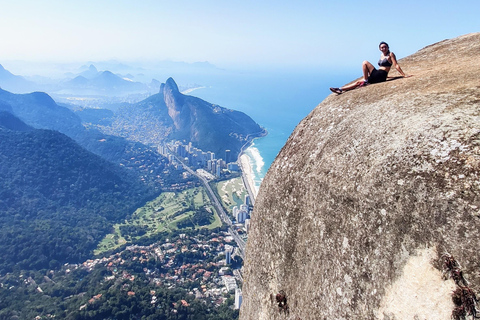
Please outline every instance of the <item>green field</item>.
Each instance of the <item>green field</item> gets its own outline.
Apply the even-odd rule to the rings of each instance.
[[[220,196],[223,205],[230,214],[233,207],[238,206],[244,203],[245,197],[247,194],[247,192],[241,177],[236,178],[219,182],[216,186],[217,192]]]
[[[114,232],[106,236],[98,245],[94,253],[99,254],[105,251],[115,249],[128,241],[129,242],[142,237],[147,237],[159,232],[193,227],[198,228],[207,228],[212,229],[221,226],[221,222],[210,201],[203,187],[198,187],[179,192],[167,192],[163,193],[159,196],[134,212],[131,218],[123,223],[114,225]]]

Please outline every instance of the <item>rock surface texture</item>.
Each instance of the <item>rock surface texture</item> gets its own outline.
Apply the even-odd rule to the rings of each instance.
[[[453,280],[442,275],[443,253],[451,254],[459,264],[469,287],[477,294],[480,290],[480,33],[474,33],[431,45],[399,61],[402,69],[413,77],[396,79],[347,92],[341,95],[331,94],[298,125],[273,163],[262,184],[253,214],[244,268],[243,302],[240,313],[240,320],[277,319],[450,319],[454,305],[451,292],[457,287]],[[280,310],[274,296],[281,291],[285,293],[288,311]],[[389,77],[400,76],[393,67]]]

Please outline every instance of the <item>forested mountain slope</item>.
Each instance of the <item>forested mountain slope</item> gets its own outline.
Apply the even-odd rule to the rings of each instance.
[[[75,141],[57,131],[47,130],[14,131],[5,128],[0,121],[0,274],[9,271],[13,268],[24,269],[53,268],[64,262],[81,262],[91,255],[91,251],[99,240],[109,231],[113,223],[124,218],[153,194],[145,185],[139,183],[137,177],[115,166],[81,147]]]
[[[0,89],[0,109],[11,113],[33,128],[55,130],[68,136],[88,150],[115,164],[131,168],[138,176],[142,178],[153,188],[158,190],[158,176],[163,177],[163,170],[167,160],[153,149],[138,142],[128,141],[124,138],[105,134],[95,129],[84,127],[80,118],[71,110],[65,107],[57,105],[53,99],[47,94],[42,92],[35,92],[27,94],[16,94]],[[153,170],[152,174],[148,173]]]

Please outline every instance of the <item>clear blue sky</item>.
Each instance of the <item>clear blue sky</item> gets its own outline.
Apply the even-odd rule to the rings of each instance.
[[[115,59],[126,61],[146,60],[207,61],[220,67],[261,65],[266,66],[306,67],[315,66],[357,66],[365,59],[375,59],[378,54],[377,44],[382,40],[388,42],[392,50],[400,58],[413,53],[429,44],[468,33],[480,31],[480,0],[458,1],[445,0],[361,1],[354,0],[336,1],[262,1],[158,0],[77,0],[16,0],[3,2],[0,9],[0,62],[7,60],[50,61],[64,62]]]

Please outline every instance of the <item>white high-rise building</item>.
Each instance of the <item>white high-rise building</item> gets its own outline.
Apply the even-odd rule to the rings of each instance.
[[[234,207],[233,212],[233,214],[238,224],[239,223],[243,223],[248,217],[248,211],[249,213],[248,206],[243,204],[241,206],[240,204],[240,209],[237,209],[237,207]]]
[[[212,163],[210,171],[213,175],[214,174],[216,173],[216,162],[214,161],[212,161]]]
[[[225,258],[226,264],[230,264],[231,262],[231,256],[233,249],[233,247],[229,245],[225,245]]]
[[[239,211],[237,206],[234,206],[232,210],[232,214],[235,219],[237,219],[237,217],[238,211]]]
[[[247,233],[249,233],[250,229],[250,219],[246,219],[244,223],[246,230]]]
[[[237,288],[235,291],[235,298],[234,307],[236,310],[240,309],[242,303],[243,297],[241,289]]]
[[[243,223],[247,218],[247,213],[248,215],[247,211],[243,210],[239,210],[236,217],[237,223]]]
[[[245,200],[244,204],[248,206],[251,205],[250,196],[248,195],[245,196]]]
[[[231,150],[226,150],[225,153],[225,161],[226,163],[230,163],[231,161]]]
[[[213,160],[211,161],[215,160],[215,153],[208,151],[207,154],[208,155],[207,158],[209,160]]]

